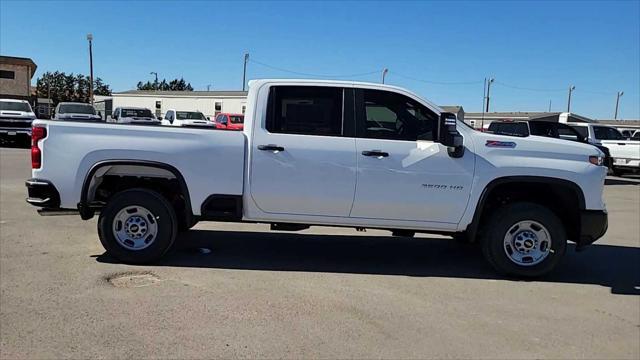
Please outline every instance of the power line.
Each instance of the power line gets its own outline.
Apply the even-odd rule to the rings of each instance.
[[[391,73],[395,75],[396,76],[410,80],[426,83],[430,84],[441,85],[474,85],[479,84],[484,82],[482,81],[476,81],[454,82],[445,82],[439,81],[425,80],[416,78],[398,73],[394,71],[389,71],[389,73]]]
[[[345,75],[337,75],[317,74],[307,73],[290,70],[270,65],[253,59],[249,59],[248,61],[271,69],[279,71],[293,74],[303,76],[319,77],[336,78],[340,78],[357,77],[376,74],[380,74],[380,70],[378,70],[362,73],[353,74]]]
[[[566,91],[566,89],[549,89],[531,88],[512,85],[497,81],[495,81],[496,84],[505,87],[520,90],[532,91],[541,92],[555,92]]]

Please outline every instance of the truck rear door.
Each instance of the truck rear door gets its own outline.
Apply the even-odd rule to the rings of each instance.
[[[251,198],[263,213],[280,214],[314,215],[344,217],[348,216],[352,206],[356,179],[356,163],[355,140],[353,136],[353,90],[340,87],[320,86],[271,86],[267,105],[266,118],[253,125],[249,181]]]

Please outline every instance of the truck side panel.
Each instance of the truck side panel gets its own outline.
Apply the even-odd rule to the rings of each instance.
[[[37,120],[34,124],[45,124],[47,128],[47,136],[40,145],[43,150],[42,167],[32,171],[32,177],[51,181],[61,194],[61,208],[75,208],[80,200],[82,187],[88,172],[96,163],[107,160],[140,160],[158,162],[173,166],[178,169],[189,186],[189,192],[193,215],[200,215],[200,206],[210,194],[243,195],[243,182],[245,138],[244,133],[210,130],[154,126],[139,126],[133,125],[78,123]]]

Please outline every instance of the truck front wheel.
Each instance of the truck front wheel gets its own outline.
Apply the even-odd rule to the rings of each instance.
[[[178,228],[178,224],[175,212],[169,202],[157,192],[141,188],[122,191],[114,196],[101,212],[98,222],[98,232],[101,243],[107,252],[119,260],[126,263],[137,264],[149,263],[159,259],[167,252],[174,242]]]
[[[521,202],[506,205],[496,211],[485,226],[483,233],[482,246],[484,256],[495,269],[504,274],[522,277],[535,277],[544,275],[552,271],[565,253],[567,240],[564,226],[558,217],[550,210],[538,204]]]

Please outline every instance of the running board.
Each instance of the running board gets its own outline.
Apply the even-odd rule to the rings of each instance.
[[[37,211],[39,215],[44,216],[53,216],[72,215],[79,215],[79,211],[78,210],[70,209],[50,209],[45,208],[41,209],[38,209]]]

